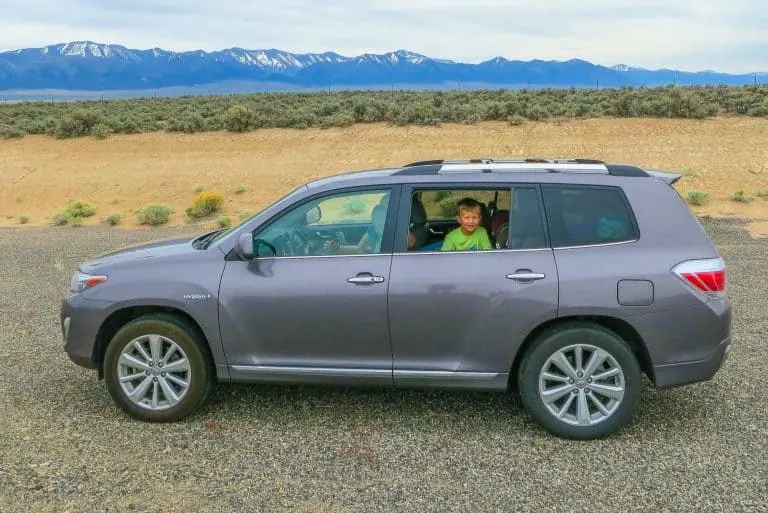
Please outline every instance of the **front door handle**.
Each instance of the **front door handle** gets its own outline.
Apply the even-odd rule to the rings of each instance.
[[[371,284],[380,283],[384,282],[384,278],[380,276],[375,276],[368,273],[361,273],[354,277],[347,278],[347,282],[355,284]]]
[[[527,281],[540,280],[545,278],[545,274],[540,273],[526,272],[517,272],[513,274],[507,274],[506,277],[508,279],[518,281]]]

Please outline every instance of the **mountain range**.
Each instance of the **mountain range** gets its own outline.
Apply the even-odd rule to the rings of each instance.
[[[602,87],[712,84],[739,85],[768,82],[768,73],[730,74],[712,71],[686,72],[668,69],[652,70],[622,65],[608,67],[577,59],[562,61],[533,60],[529,61],[509,60],[500,56],[476,65],[435,58],[404,50],[381,54],[365,54],[354,57],[343,56],[335,52],[296,54],[274,49],[258,50],[235,48],[212,52],[198,51],[173,52],[155,48],[144,50],[129,49],[123,46],[81,41],[0,53],[0,90],[69,90],[98,91],[196,87],[208,84],[245,83],[255,88],[260,84],[269,84],[284,89],[351,88],[373,88],[405,85],[409,88],[432,88],[454,83],[487,87]]]

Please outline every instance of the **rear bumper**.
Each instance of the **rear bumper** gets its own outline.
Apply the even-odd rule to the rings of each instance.
[[[701,360],[664,365],[654,366],[654,375],[657,388],[671,388],[708,380],[712,378],[721,367],[726,358],[731,346],[731,338],[727,337],[716,347],[714,352],[708,357]]]
[[[80,366],[91,369],[97,368],[99,363],[94,360],[94,349],[99,328],[108,315],[112,302],[83,299],[81,295],[75,294],[63,300],[60,313],[60,324],[64,345],[64,349],[71,361]]]

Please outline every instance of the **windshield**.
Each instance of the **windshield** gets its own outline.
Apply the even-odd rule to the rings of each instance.
[[[205,236],[207,239],[204,244],[204,248],[210,247],[214,243],[221,240],[238,229],[241,224],[245,223],[254,217],[259,215],[273,205],[288,199],[306,188],[306,185],[302,185],[288,193],[278,200],[255,213],[240,223],[229,228],[213,232]]]

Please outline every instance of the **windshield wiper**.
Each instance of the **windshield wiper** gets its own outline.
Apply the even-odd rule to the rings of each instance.
[[[197,249],[205,249],[213,238],[217,234],[225,230],[225,228],[222,228],[209,233],[202,236],[198,238],[193,241],[193,246]]]

